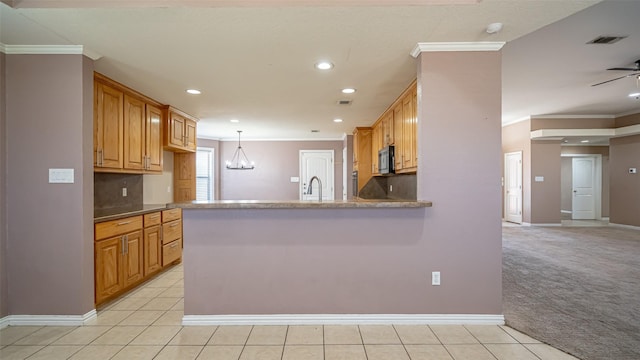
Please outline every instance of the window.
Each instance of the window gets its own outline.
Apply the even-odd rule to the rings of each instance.
[[[196,201],[205,201],[214,200],[214,170],[214,148],[204,148],[198,147],[196,154]]]

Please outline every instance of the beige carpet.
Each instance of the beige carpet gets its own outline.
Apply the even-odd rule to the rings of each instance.
[[[613,227],[546,227],[503,227],[503,308],[507,325],[571,354],[585,360],[636,360],[640,359],[640,231]]]

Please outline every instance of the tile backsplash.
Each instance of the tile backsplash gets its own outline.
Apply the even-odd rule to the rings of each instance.
[[[371,178],[359,193],[359,197],[366,199],[383,199],[406,200],[417,200],[417,176],[414,174],[395,174],[397,175],[383,176],[376,176]]]
[[[143,203],[143,175],[132,174],[94,173],[94,209],[127,208],[141,206]],[[127,196],[123,196],[123,188],[126,188]]]

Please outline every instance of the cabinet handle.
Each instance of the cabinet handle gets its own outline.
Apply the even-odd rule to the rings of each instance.
[[[128,246],[129,248],[128,239],[128,235],[124,235],[125,239],[125,254],[128,254]]]
[[[97,149],[96,160],[96,166],[101,167],[103,164],[103,150],[101,149]]]
[[[124,255],[125,253],[125,235],[121,236],[121,254]]]
[[[104,149],[101,149],[100,152],[100,166],[104,166]]]
[[[117,227],[118,226],[126,225],[131,223],[131,221],[123,221],[125,222],[121,222],[117,223]]]

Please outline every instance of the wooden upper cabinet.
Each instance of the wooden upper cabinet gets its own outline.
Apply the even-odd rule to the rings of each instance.
[[[174,202],[179,202],[192,201],[196,199],[196,176],[195,153],[174,153],[174,179],[173,183],[174,191]]]
[[[403,168],[410,168],[414,166],[414,162],[412,152],[414,145],[415,136],[413,134],[413,128],[414,130],[413,121],[414,116],[413,103],[413,98],[410,92],[409,94],[402,99],[403,113],[403,145],[402,152]]]
[[[392,110],[393,116],[394,129],[395,163],[395,171],[402,170],[404,162],[402,158],[403,140],[403,123],[404,119],[403,114],[403,108],[402,103],[398,103]]]
[[[146,104],[146,123],[145,127],[146,131],[146,147],[147,165],[146,170],[153,172],[163,172],[163,154],[162,131],[162,110],[158,107],[154,106],[150,104]]]
[[[197,132],[196,134],[197,119],[181,111],[170,106],[165,106],[163,109],[163,116],[166,121],[163,139],[163,144],[165,149],[177,152],[196,152],[196,142]]]
[[[160,104],[98,73],[94,73],[94,172],[160,173],[163,171],[162,112]]]
[[[357,167],[354,161],[354,170],[358,171],[358,191],[371,179],[372,161],[371,157],[372,149],[372,128],[368,127],[358,127],[354,130],[353,137],[353,146],[354,160],[357,160]]]
[[[145,139],[146,135],[145,126],[146,121],[145,112],[145,102],[125,94],[124,99],[124,168],[134,170],[142,170],[146,168],[146,152]]]
[[[373,175],[379,174],[378,161],[378,154],[379,150],[383,147],[383,126],[382,122],[378,122],[373,128],[372,132],[371,151],[371,170]]]
[[[413,112],[412,133],[413,137],[412,150],[412,155],[413,161],[412,166],[417,168],[418,164],[418,151],[417,147],[418,141],[417,122],[418,122],[417,99],[417,89],[415,86],[412,91],[413,107]]]
[[[103,83],[95,82],[94,85],[94,168],[121,169],[123,166],[123,137],[124,99],[123,92]]]
[[[393,111],[388,111],[383,117],[381,122],[382,124],[382,147],[393,145],[395,140],[394,135],[394,128]]]

